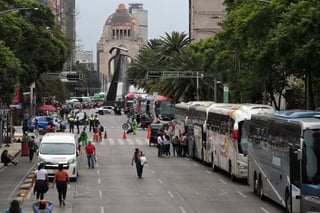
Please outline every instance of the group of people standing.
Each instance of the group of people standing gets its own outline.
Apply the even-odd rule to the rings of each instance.
[[[185,133],[180,136],[171,134],[167,134],[167,133],[160,129],[158,132],[157,139],[158,157],[166,156],[169,157],[171,156],[171,147],[172,145],[173,156],[179,156],[184,157],[186,156],[188,151],[187,144],[188,139],[186,133]]]

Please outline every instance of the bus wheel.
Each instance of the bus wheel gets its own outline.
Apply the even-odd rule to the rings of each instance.
[[[257,192],[258,196],[262,201],[264,198],[263,189],[263,185],[261,180],[260,177],[258,183],[257,188]]]
[[[287,213],[291,213],[292,205],[291,206],[291,201],[290,197],[289,192],[290,191],[286,190],[285,197],[285,212]]]

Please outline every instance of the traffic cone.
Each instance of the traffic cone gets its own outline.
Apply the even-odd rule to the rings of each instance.
[[[107,136],[107,131],[105,131],[104,137],[106,140]]]
[[[147,134],[147,139],[150,139],[150,134],[151,132],[150,125],[148,125]]]
[[[126,139],[126,131],[124,131],[123,134],[123,139]]]

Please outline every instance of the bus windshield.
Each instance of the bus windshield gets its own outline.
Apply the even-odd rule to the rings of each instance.
[[[304,133],[304,150],[305,156],[303,160],[303,162],[304,166],[301,168],[305,168],[303,172],[304,173],[303,178],[303,182],[308,183],[316,184],[320,184],[320,130],[306,130]]]

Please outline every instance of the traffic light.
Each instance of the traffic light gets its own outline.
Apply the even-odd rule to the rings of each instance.
[[[152,79],[157,79],[161,77],[162,76],[162,72],[160,71],[148,71],[147,74],[147,78]]]
[[[66,75],[67,80],[72,81],[78,81],[83,79],[83,75],[78,73],[70,73]]]

